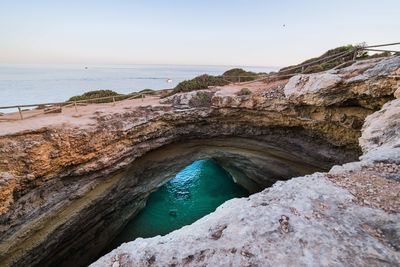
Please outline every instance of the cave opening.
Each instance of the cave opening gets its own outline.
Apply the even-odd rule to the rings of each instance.
[[[254,137],[220,137],[188,140],[169,144],[153,150],[135,159],[120,172],[108,177],[108,189],[98,197],[96,202],[87,213],[85,231],[79,230],[82,225],[78,223],[75,238],[67,251],[60,245],[65,254],[59,257],[47,258],[42,266],[49,266],[49,258],[53,266],[84,266],[119,246],[122,242],[128,242],[140,237],[144,238],[159,235],[164,235],[194,222],[212,212],[226,200],[239,197],[245,197],[269,187],[278,181],[286,180],[318,171],[326,171],[334,164],[352,161],[359,154],[351,147],[333,146],[325,141],[302,133],[296,129],[296,135],[288,132],[272,134],[272,130],[267,134]],[[202,206],[193,210],[190,201],[206,200],[208,196],[198,188],[193,188],[189,186],[199,186],[196,182],[202,182],[201,188],[209,189],[211,195],[226,194],[224,198],[217,198],[213,205],[206,202],[207,209]],[[217,169],[226,180],[222,183],[211,174],[204,179],[190,179],[181,174],[207,174],[209,169]],[[170,204],[167,200],[154,209],[150,208],[152,203],[171,198],[177,202],[181,201],[180,205],[184,210],[172,206],[180,204],[172,202],[171,206],[164,207]],[[226,181],[240,188],[238,195],[225,192],[226,188]],[[189,213],[187,219],[182,215]],[[151,215],[152,211],[159,211]],[[166,193],[171,193],[168,198]]]
[[[108,246],[106,252],[111,250],[126,242],[132,241],[139,237],[146,238],[153,237],[159,235],[165,235],[186,225],[190,224],[212,212],[219,206],[229,199],[244,197],[249,196],[250,192],[236,181],[218,162],[212,159],[202,159],[193,162],[181,170],[172,178],[152,192],[148,198],[145,206],[134,218],[129,221],[125,227]]]

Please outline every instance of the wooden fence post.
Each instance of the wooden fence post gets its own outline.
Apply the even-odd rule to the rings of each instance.
[[[75,100],[74,104],[75,112],[77,112],[77,104]]]
[[[117,105],[116,104],[115,101],[115,97],[113,95],[113,106]]]
[[[20,107],[18,107],[19,115],[20,115],[20,119],[23,120],[23,118],[22,111]]]

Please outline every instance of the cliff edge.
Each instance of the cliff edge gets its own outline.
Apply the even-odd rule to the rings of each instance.
[[[248,198],[228,201],[211,214],[192,224],[163,237],[140,239],[123,245],[95,262],[94,266],[237,265],[368,265],[395,266],[399,264],[399,128],[399,110],[400,56],[357,61],[349,66],[318,73],[297,75],[289,79],[258,80],[174,95],[165,99],[124,100],[117,104],[98,104],[77,108],[63,108],[62,114],[49,114],[20,121],[0,122],[0,262],[5,266],[57,266],[84,265],[96,260],[104,247],[145,204],[149,194],[182,168],[194,160],[212,158],[233,176],[236,181],[255,193]]]

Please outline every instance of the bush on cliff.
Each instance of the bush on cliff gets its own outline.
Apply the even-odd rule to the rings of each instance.
[[[116,92],[111,90],[94,90],[96,91],[91,91],[84,93],[84,94],[71,97],[68,101],[77,101],[88,100],[93,99],[107,97],[116,96],[120,95]],[[109,99],[104,99],[89,101],[92,103],[106,103],[111,102],[114,100],[111,98]],[[118,97],[118,100],[122,99],[120,98],[122,97]]]
[[[203,75],[195,77],[194,79],[184,81],[178,84],[169,94],[170,95],[176,94],[177,93],[188,92],[197,90],[206,89],[210,86],[222,86],[228,84],[229,84],[229,82],[224,80],[221,76],[215,76],[204,74]]]
[[[349,61],[353,59],[353,53],[350,53],[350,51],[355,49],[356,47],[352,45],[345,45],[329,50],[320,56],[318,57],[309,59],[297,65],[288,66],[279,70],[279,74],[305,73],[313,73],[327,70],[339,65],[344,62]],[[349,54],[343,56],[343,57],[335,59],[333,55],[341,53],[346,53],[344,52],[349,52]],[[309,64],[311,65],[304,66],[304,70],[301,65],[305,64]],[[317,60],[319,62],[312,63]]]
[[[368,54],[368,52],[364,52],[360,57],[357,58],[359,59],[370,59],[384,57],[388,57],[394,55],[396,55],[396,53],[393,53],[385,51],[386,52],[371,54],[373,55]],[[397,53],[397,55],[400,55],[400,53]]]
[[[234,68],[229,70],[225,72],[220,76],[216,76],[205,74],[198,76],[193,79],[184,81],[180,83],[173,89],[164,95],[163,97],[167,97],[179,93],[188,92],[198,90],[206,89],[210,86],[223,86],[228,84],[231,82],[235,82],[239,81],[238,76],[247,76],[245,77],[240,77],[240,81],[251,81],[256,79],[259,74],[238,68]]]
[[[147,95],[154,95],[158,93],[158,92],[152,89],[143,89],[143,90],[124,95],[118,94],[117,92],[110,90],[100,90],[90,91],[85,93],[81,95],[71,97],[68,101],[68,102],[79,101],[85,100],[91,103],[108,103],[113,102],[112,96],[114,96],[116,101],[124,100],[125,99],[130,98],[134,98],[134,99],[143,97],[142,96],[142,94]],[[101,99],[89,101],[88,100],[99,98],[104,98],[107,97],[111,97],[106,99]]]
[[[242,82],[255,80],[257,78],[258,74],[253,72],[242,70],[244,69],[239,68],[235,68],[224,72],[222,76],[227,80],[233,82]]]
[[[155,90],[151,89],[146,88],[148,89],[144,89],[138,92],[139,94],[154,95],[159,93]]]

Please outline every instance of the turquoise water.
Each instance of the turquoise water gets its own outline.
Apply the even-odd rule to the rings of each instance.
[[[214,211],[219,205],[232,198],[248,196],[249,194],[244,188],[234,182],[231,176],[213,160],[200,160],[194,162],[181,171],[171,180],[150,195],[145,208],[131,221],[128,224],[122,233],[113,242],[114,247],[118,246],[119,244],[133,240],[138,237],[152,237],[158,235],[164,235],[185,225],[190,224],[202,217]]]

